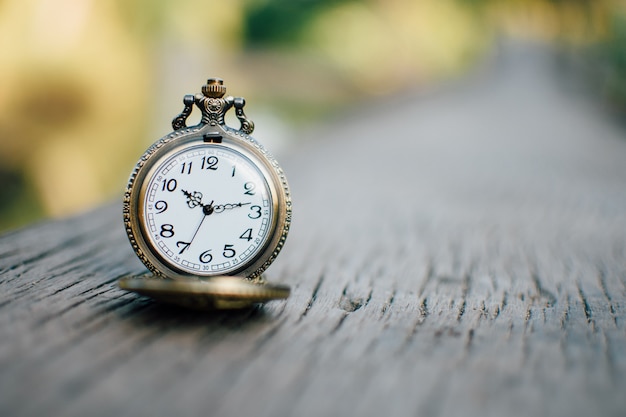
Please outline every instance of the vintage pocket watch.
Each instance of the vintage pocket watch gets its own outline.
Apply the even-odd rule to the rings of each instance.
[[[291,199],[285,174],[273,157],[251,135],[255,124],[244,115],[245,99],[225,95],[226,89],[221,79],[211,77],[202,88],[202,93],[183,97],[184,109],[172,122],[174,131],[154,143],[142,156],[131,174],[124,197],[123,210],[125,228],[134,251],[154,276],[129,277],[120,281],[120,287],[176,303],[195,306],[212,303],[214,307],[238,307],[275,298],[285,298],[290,293],[287,286],[268,284],[261,275],[277,256],[284,244],[291,221]],[[225,115],[232,107],[241,125],[238,130],[225,125]],[[187,127],[186,122],[195,105],[203,115],[198,125]]]

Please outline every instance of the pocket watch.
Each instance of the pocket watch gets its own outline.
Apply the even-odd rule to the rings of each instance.
[[[245,100],[240,97],[225,96],[226,88],[220,78],[209,78],[199,94],[183,96],[184,110],[172,120],[173,131],[150,146],[140,159],[131,174],[124,197],[123,212],[125,228],[132,247],[139,258],[151,272],[152,276],[130,277],[119,281],[122,288],[185,305],[195,304],[188,299],[203,300],[200,304],[213,304],[218,307],[234,307],[289,296],[288,287],[266,283],[262,274],[274,260],[284,245],[291,222],[291,198],[285,174],[276,161],[251,135],[255,125],[244,113]],[[240,125],[238,130],[225,125],[225,115],[233,106]],[[188,127],[186,122],[195,106],[202,114],[200,124]]]

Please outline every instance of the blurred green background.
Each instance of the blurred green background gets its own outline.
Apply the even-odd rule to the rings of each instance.
[[[390,100],[392,95],[420,89],[461,76],[479,64],[500,37],[515,37],[550,42],[576,55],[595,94],[616,109],[624,109],[626,101],[626,1],[609,0],[221,0],[0,0],[0,232],[41,218],[63,216],[85,210],[121,195],[130,171],[145,148],[171,130],[170,120],[182,110],[182,95],[197,92],[208,77],[223,77],[231,95],[247,97],[247,114],[258,124],[255,136],[272,149],[271,138],[293,145],[298,142],[297,129],[368,100]]]

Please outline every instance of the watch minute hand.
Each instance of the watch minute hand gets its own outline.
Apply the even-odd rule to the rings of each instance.
[[[213,206],[216,213],[218,213],[238,207],[242,207],[242,206],[251,204],[251,202],[244,203],[241,202],[237,203],[230,203]]]

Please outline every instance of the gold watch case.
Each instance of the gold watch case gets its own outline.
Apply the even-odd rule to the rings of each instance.
[[[261,275],[275,259],[285,243],[291,221],[291,201],[289,188],[284,172],[274,158],[251,135],[255,125],[244,113],[245,99],[238,97],[224,96],[226,90],[221,79],[211,77],[202,88],[202,94],[186,95],[183,100],[184,110],[171,122],[174,130],[150,146],[139,160],[131,174],[125,191],[123,203],[123,220],[130,243],[137,256],[154,275],[151,279],[145,276],[122,280],[120,286],[124,289],[150,295],[144,288],[150,286],[158,289],[153,295],[159,292],[179,294],[175,298],[183,297],[187,287],[178,285],[173,281],[209,281],[214,278],[212,286],[202,286],[197,288],[219,288],[226,282],[230,292],[228,306],[248,305],[253,298],[248,297],[250,284],[267,285]],[[148,227],[145,223],[143,213],[143,203],[148,183],[160,163],[176,153],[201,144],[215,144],[241,154],[258,168],[268,185],[271,198],[272,216],[265,240],[256,254],[225,274],[208,271],[195,274],[182,270],[170,261],[161,256],[148,237]],[[197,297],[223,299],[224,295],[218,290],[210,289],[199,295],[196,287],[189,287],[189,298]],[[234,107],[241,125],[238,130],[225,125],[224,117],[227,111]],[[202,119],[198,125],[187,127],[185,123],[195,105],[202,113]],[[289,291],[273,292],[268,288],[260,292],[259,301],[275,298],[285,298]],[[154,279],[165,278],[164,283],[155,284]],[[231,279],[224,281],[225,276],[232,278],[242,278],[241,282]]]

